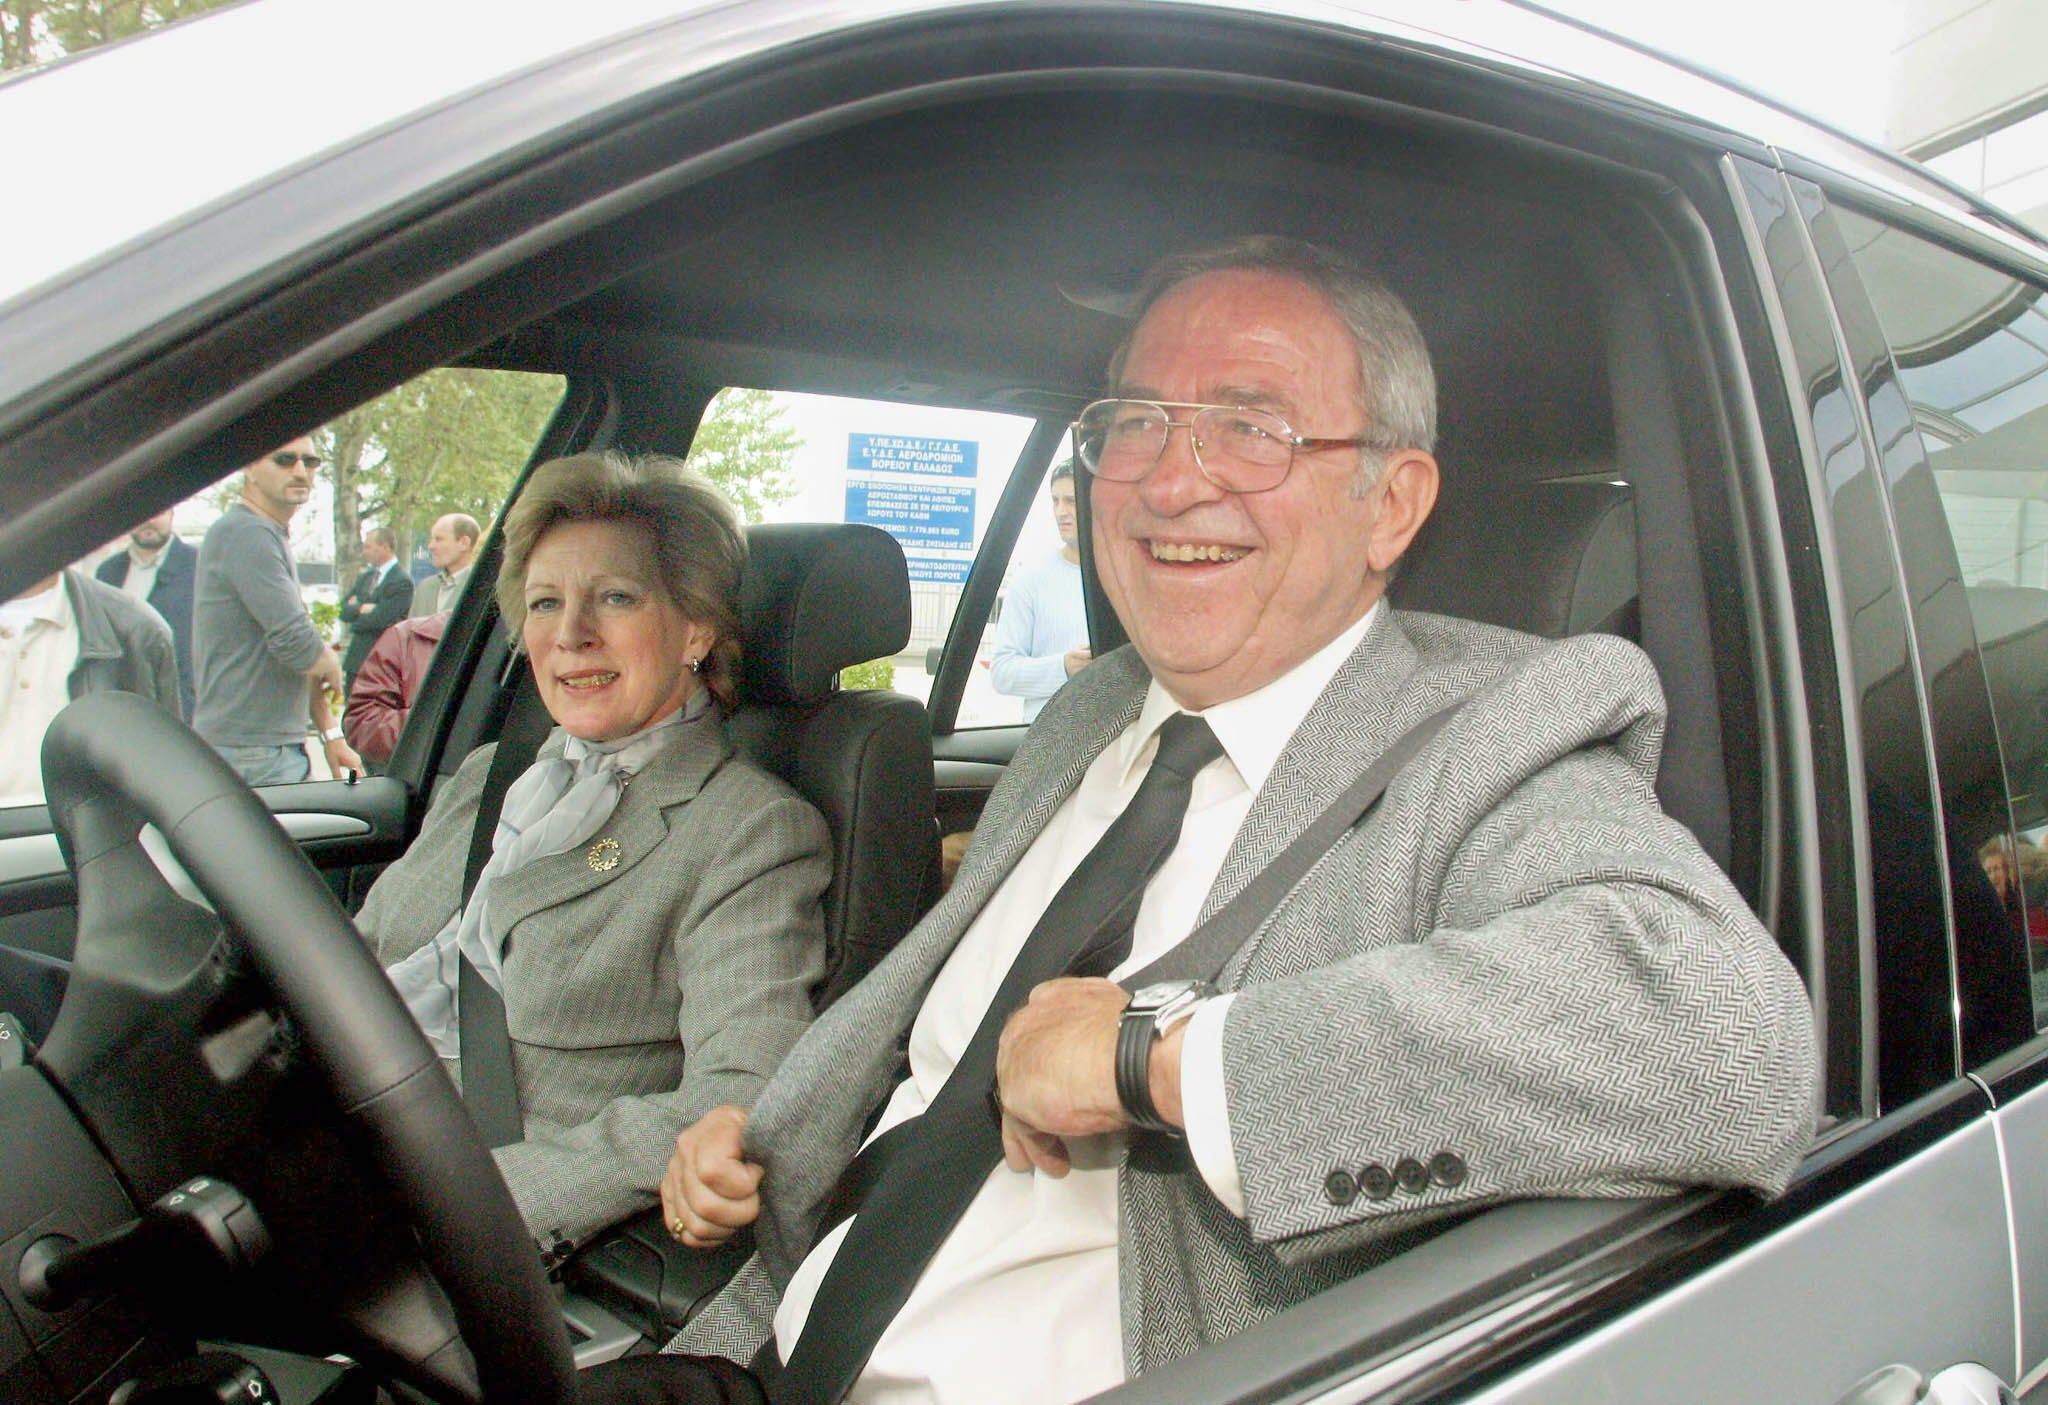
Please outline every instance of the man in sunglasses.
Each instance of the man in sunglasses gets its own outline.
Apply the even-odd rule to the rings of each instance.
[[[334,700],[343,688],[341,662],[314,627],[300,592],[288,535],[290,520],[309,499],[321,460],[304,436],[246,466],[239,500],[210,527],[200,547],[194,590],[195,729],[253,786],[304,781],[311,772],[306,745],[308,725],[321,736],[328,768],[336,776],[363,768],[337,724]]]
[[[759,1252],[677,1346],[755,1363],[776,1402],[1081,1399],[1263,1318],[1386,1258],[1453,1216],[1518,1196],[1649,1196],[1698,1182],[1777,1192],[1809,1142],[1815,1067],[1809,1007],[1797,976],[1730,883],[1653,796],[1664,705],[1648,658],[1618,637],[1549,640],[1387,607],[1388,575],[1432,509],[1437,491],[1434,373],[1413,318],[1379,281],[1313,246],[1263,236],[1169,262],[1141,289],[1137,327],[1111,367],[1112,398],[1087,408],[1074,428],[1078,463],[1089,472],[1094,564],[1133,644],[1092,663],[1049,702],[992,797],[951,893],[871,976],[818,1019],[749,1112],[719,1108],[681,1135],[662,1192],[673,1235],[711,1245],[751,1223]],[[1197,925],[1238,894],[1388,750],[1407,758],[1373,813],[1337,837],[1223,946],[1216,984],[1140,973],[1208,945]],[[649,1378],[747,1398],[725,1366],[688,1361],[620,1366],[606,1376]],[[1395,742],[1454,700],[1463,704],[1430,740]]]

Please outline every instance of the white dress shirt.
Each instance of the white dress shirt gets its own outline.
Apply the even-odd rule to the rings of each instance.
[[[42,738],[58,712],[69,703],[69,679],[77,660],[78,634],[62,577],[49,591],[0,604],[0,805],[40,804],[44,798],[40,759]]]
[[[121,588],[124,593],[138,600],[147,601],[157,579],[167,553],[167,547],[156,550],[146,562],[133,550],[128,551],[128,568]]]
[[[1036,1405],[1091,1396],[1126,1379],[1120,1329],[1117,1180],[1125,1139],[1120,1133],[1069,1141],[1073,1170],[1064,1179],[996,1166],[878,1343],[849,1399],[861,1405]],[[1133,797],[1157,750],[1157,727],[1181,709],[1155,680],[1135,722],[1106,747],[969,928],[942,968],[911,1029],[909,1075],[896,1089],[873,1135],[922,1113],[954,1068],[1020,948],[1054,894]],[[1204,711],[1225,753],[1197,774],[1180,840],[1148,887],[1135,921],[1131,956],[1111,974],[1119,979],[1155,960],[1187,937],[1253,800],[1293,733],[1382,607],[1376,606],[1312,657],[1261,690]],[[1192,1155],[1207,1184],[1238,1215],[1243,1210],[1224,1097],[1220,1037],[1228,996],[1209,1002],[1193,1017],[1183,1048],[1182,1093]],[[786,1360],[803,1329],[820,1283],[850,1228],[850,1219],[819,1244],[800,1266],[775,1315],[777,1347]]]

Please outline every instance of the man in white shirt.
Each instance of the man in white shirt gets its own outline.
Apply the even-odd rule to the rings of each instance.
[[[1067,460],[1055,466],[1050,475],[1049,500],[1061,542],[1061,550],[1018,574],[1007,587],[991,660],[991,682],[996,692],[1023,699],[1022,720],[1032,722],[1052,695],[1091,660],[1081,578],[1073,465]]]
[[[43,791],[40,761],[42,736],[63,706],[91,691],[120,690],[141,694],[180,716],[179,676],[169,626],[149,605],[77,570],[68,570],[43,580],[21,595],[0,605],[0,806],[42,803]]]
[[[1080,1399],[1261,1319],[1381,1260],[1431,1221],[1521,1195],[1648,1195],[1702,1182],[1777,1191],[1807,1144],[1815,1064],[1809,1014],[1797,976],[1725,878],[1653,798],[1663,705],[1649,660],[1618,638],[1543,640],[1384,606],[1387,575],[1434,505],[1434,380],[1407,309],[1373,278],[1313,246],[1259,236],[1168,262],[1140,291],[1140,322],[1111,367],[1112,393],[1076,422],[1078,459],[1091,470],[1095,563],[1134,644],[1094,662],[1048,705],[983,813],[978,840],[948,895],[871,975],[818,1019],[752,1109],[720,1108],[681,1135],[662,1192],[672,1234],[688,1245],[715,1245],[751,1224],[758,1252],[671,1349],[755,1362],[783,1402],[1036,1402]],[[1165,726],[1192,715],[1212,731],[1222,753],[1194,771],[1177,840],[1146,887],[1112,979],[1076,975],[1045,981],[1008,1012],[991,1002],[1042,913],[1159,769]],[[1221,971],[1221,993],[1126,994],[1126,981],[1240,891],[1405,731],[1458,698],[1462,709],[1403,769],[1373,815],[1334,845]],[[984,1017],[1003,1021],[993,1081],[1002,1147],[906,1293],[889,1290],[892,1233],[923,1228],[915,1205],[889,1224],[891,1169],[943,1113]],[[594,1380],[682,1397],[714,1378],[727,1399],[747,1399],[721,1366],[645,1359]],[[900,1302],[876,1334],[856,1331],[870,1278],[868,1301]]]

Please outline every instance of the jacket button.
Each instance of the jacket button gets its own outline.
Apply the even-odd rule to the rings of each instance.
[[[1345,1170],[1339,1169],[1329,1173],[1324,1182],[1324,1191],[1327,1199],[1333,1205],[1342,1207],[1349,1204],[1356,1198],[1359,1187],[1353,1176]]]
[[[1401,1190],[1410,1193],[1418,1193],[1426,1189],[1429,1183],[1429,1170],[1418,1160],[1412,1157],[1403,1157],[1397,1162],[1393,1172],[1395,1181]]]
[[[1373,1162],[1360,1170],[1357,1181],[1360,1191],[1373,1201],[1380,1201],[1390,1197],[1394,1188],[1394,1176],[1382,1165]]]
[[[1431,1158],[1429,1165],[1430,1178],[1438,1185],[1445,1188],[1454,1188],[1464,1183],[1468,1177],[1468,1167],[1456,1153],[1446,1150],[1439,1152]]]

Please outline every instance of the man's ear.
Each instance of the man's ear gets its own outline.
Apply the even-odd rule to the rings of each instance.
[[[1393,567],[1427,519],[1436,501],[1439,484],[1439,469],[1434,457],[1422,450],[1410,449],[1390,452],[1375,491],[1381,496],[1381,507],[1367,543],[1367,564],[1375,574],[1385,574]]]

